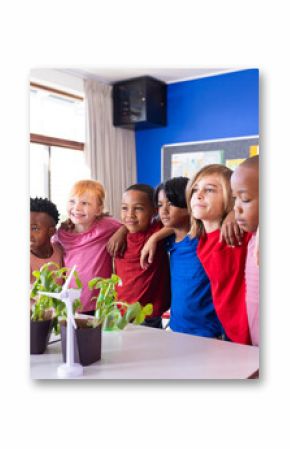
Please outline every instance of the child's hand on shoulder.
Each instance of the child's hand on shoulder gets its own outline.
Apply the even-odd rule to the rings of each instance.
[[[106,246],[106,248],[111,257],[117,257],[121,258],[123,255],[126,249],[127,245],[126,237],[128,232],[125,226],[122,226],[112,235],[108,242]]]
[[[64,230],[65,231],[71,231],[73,230],[75,226],[73,222],[69,219],[65,220],[67,221],[61,222],[60,229]]]
[[[235,218],[234,211],[230,211],[224,220],[221,227],[220,238],[220,242],[224,240],[229,246],[238,246],[242,244],[243,232],[243,231],[238,225],[235,220]]]
[[[155,239],[153,234],[147,241],[141,250],[140,263],[142,269],[147,269],[153,261],[157,246],[158,241]]]

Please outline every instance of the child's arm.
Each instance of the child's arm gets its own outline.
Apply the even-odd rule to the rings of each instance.
[[[157,246],[158,242],[173,234],[174,234],[174,232],[172,228],[168,228],[164,227],[152,235],[151,236],[147,241],[143,247],[141,252],[140,261],[141,268],[146,270],[153,261]]]
[[[121,226],[111,237],[108,242],[106,246],[106,248],[109,254],[113,257],[122,257],[126,248],[126,238],[128,231],[126,227],[125,226]]]
[[[220,243],[223,239],[228,245],[233,246],[241,245],[242,242],[243,232],[239,227],[235,220],[235,216],[234,211],[230,211],[223,221],[221,228],[220,239]]]

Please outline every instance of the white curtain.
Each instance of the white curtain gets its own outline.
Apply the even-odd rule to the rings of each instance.
[[[136,183],[136,164],[135,135],[134,130],[130,130],[119,128],[113,126],[112,90],[111,86],[99,83],[94,80],[85,80],[84,84],[85,90],[86,120],[86,134],[85,155],[86,161],[91,171],[91,178],[99,181],[104,185],[106,192],[106,208],[115,218],[120,218],[120,206],[123,191],[130,185]]]

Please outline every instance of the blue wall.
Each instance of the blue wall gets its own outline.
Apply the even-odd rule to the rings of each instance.
[[[136,131],[137,170],[138,182],[151,184],[154,188],[161,180],[161,147],[166,144],[245,136],[259,134],[259,69],[252,69],[232,73],[172,84],[168,84],[167,113],[167,127]]]

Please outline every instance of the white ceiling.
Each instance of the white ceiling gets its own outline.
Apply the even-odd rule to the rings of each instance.
[[[95,79],[106,84],[109,84],[131,78],[148,75],[152,76],[169,84],[170,83],[192,79],[207,77],[223,73],[233,72],[238,70],[242,70],[245,68],[164,68],[146,68],[142,67],[136,68],[89,68],[73,68],[57,69],[58,71],[84,79]]]

